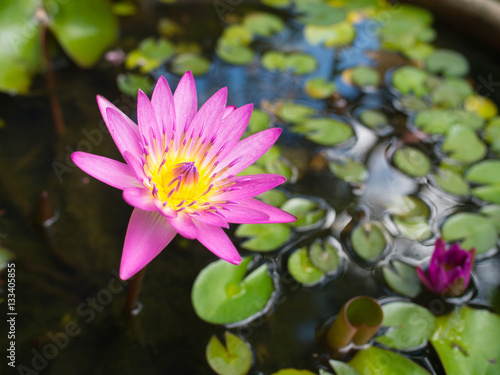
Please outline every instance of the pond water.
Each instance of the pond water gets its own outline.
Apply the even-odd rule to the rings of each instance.
[[[205,102],[219,87],[228,86],[228,103],[240,106],[250,102],[270,113],[274,125],[285,129],[278,143],[282,168],[292,173],[288,183],[280,189],[289,197],[301,197],[319,201],[330,217],[303,230],[297,227],[277,250],[261,253],[244,250],[244,237],[235,235],[236,225],[229,232],[243,255],[256,255],[257,262],[271,263],[278,292],[263,316],[230,330],[246,339],[255,353],[251,374],[271,374],[283,368],[309,369],[317,374],[319,367],[327,368],[328,352],[316,339],[325,322],[335,316],[346,301],[360,294],[380,298],[399,295],[383,283],[380,267],[391,258],[403,257],[418,262],[430,256],[444,220],[456,212],[475,212],[487,203],[469,195],[461,197],[444,192],[427,172],[425,177],[411,177],[396,168],[391,158],[397,150],[409,145],[431,156],[433,172],[445,158],[441,149],[442,139],[425,137],[409,120],[416,116],[401,108],[401,98],[391,81],[396,68],[407,63],[394,53],[366,53],[379,48],[378,37],[362,32],[363,22],[357,26],[359,35],[372,36],[369,40],[354,40],[354,47],[330,48],[310,45],[303,36],[302,25],[287,11],[256,5],[242,5],[233,11],[236,16],[257,10],[273,13],[286,21],[286,29],[269,37],[258,38],[252,45],[257,55],[248,65],[233,65],[223,61],[213,52],[224,27],[212,4],[166,5],[145,3],[137,15],[121,19],[120,45],[130,51],[144,38],[155,34],[160,18],[174,19],[185,29],[184,39],[198,42],[211,62],[209,73],[196,77],[199,104]],[[206,345],[213,334],[221,336],[227,328],[202,321],[193,310],[191,288],[200,271],[217,258],[196,241],[188,241],[178,236],[148,267],[141,294],[142,310],[137,317],[125,318],[120,314],[125,298],[124,284],[116,280],[123,242],[131,210],[118,191],[90,177],[68,162],[70,153],[78,149],[120,160],[120,155],[104,126],[95,101],[96,93],[108,98],[135,120],[135,99],[118,91],[115,77],[126,70],[102,61],[89,70],[78,69],[62,56],[54,59],[57,92],[67,129],[65,136],[56,137],[43,75],[35,77],[29,96],[0,96],[0,116],[7,124],[0,131],[0,243],[15,254],[16,274],[16,361],[45,374],[213,374],[205,358]],[[342,243],[340,253],[344,263],[339,272],[314,286],[300,286],[286,269],[291,251],[332,236]],[[328,117],[349,124],[355,135],[338,144],[323,145],[307,139],[307,133],[296,130],[279,115],[276,102],[289,100],[312,107],[316,117]],[[499,54],[438,24],[435,46],[461,52],[470,63],[469,77],[476,90],[481,79],[498,78]],[[266,70],[259,59],[262,53],[272,50],[308,52],[319,64],[313,73],[304,75]],[[405,209],[407,194],[422,200],[429,211],[426,220],[428,234],[414,240],[403,234],[390,213],[390,206]],[[351,233],[358,223],[370,220],[381,225],[388,243],[381,255],[367,261],[353,250]],[[478,288],[471,303],[487,306],[491,290],[499,284],[500,255],[493,250],[480,255],[474,271]],[[374,65],[382,82],[376,87],[360,88],[341,80],[343,70],[360,65]],[[328,168],[333,161],[347,156],[364,164],[368,178],[352,183],[346,182]],[[320,100],[308,97],[303,88],[306,79],[319,76],[336,83],[339,95]],[[73,320],[73,336],[52,359],[36,359],[36,354],[59,332],[63,332]],[[409,356],[435,374],[445,373],[434,350],[429,346]],[[43,191],[47,192],[57,220],[43,230],[35,224]],[[385,113],[390,124],[375,130],[360,123],[360,114],[367,108]],[[173,89],[181,77],[170,72],[168,63],[151,73],[155,79],[163,74]],[[496,103],[500,103],[500,89],[487,94]]]

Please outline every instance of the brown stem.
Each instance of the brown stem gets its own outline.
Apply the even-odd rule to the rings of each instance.
[[[50,56],[49,47],[47,38],[48,36],[47,28],[44,24],[41,29],[41,41],[44,60],[46,67],[45,78],[46,76],[46,84],[48,89],[49,95],[50,105],[54,122],[55,130],[58,136],[64,136],[66,129],[64,123],[62,112],[60,105],[59,100],[56,94],[56,83],[55,76]]]
[[[131,279],[127,288],[127,293],[125,305],[123,309],[123,314],[129,316],[138,314],[140,305],[138,299],[140,293],[143,280],[146,270],[145,266]]]

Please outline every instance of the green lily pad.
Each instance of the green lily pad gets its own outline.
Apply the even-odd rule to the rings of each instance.
[[[350,183],[360,183],[365,182],[368,178],[368,172],[364,164],[360,162],[350,158],[344,157],[346,158],[340,158],[333,160],[328,163],[330,170],[338,177],[344,181]]]
[[[240,224],[235,233],[237,237],[251,237],[250,239],[242,243],[241,247],[249,250],[263,252],[269,252],[277,249],[286,243],[290,237],[291,231],[288,225],[277,223],[273,223],[269,224]]]
[[[450,154],[450,157],[461,162],[468,163],[472,163],[482,159],[486,156],[487,148],[485,144],[480,140],[475,131],[472,130],[466,126],[462,125],[457,125],[450,129],[442,145],[442,150]]]
[[[246,132],[250,134],[254,134],[266,129],[270,127],[271,121],[269,115],[265,112],[259,109],[254,109],[251,116]]]
[[[424,61],[432,54],[435,49],[433,45],[427,43],[417,42],[410,47],[404,48],[402,51],[405,56],[411,60],[420,62]],[[429,28],[423,32],[433,31],[433,29]]]
[[[478,255],[485,253],[496,246],[497,236],[497,231],[495,225],[488,219],[478,214],[472,213],[458,213],[448,218],[447,218],[443,225],[441,230],[442,236],[445,241],[461,241],[460,246],[465,249],[468,250],[475,248]]]
[[[175,36],[182,35],[184,32],[183,28],[176,22],[174,20],[167,18],[161,18],[158,23],[157,29],[159,34],[168,38],[171,37]]]
[[[287,197],[285,193],[281,191],[276,189],[272,189],[265,192],[257,196],[260,200],[264,202],[273,206],[278,207],[282,206],[286,201]]]
[[[325,26],[337,24],[340,22],[345,20],[347,16],[346,10],[340,7],[332,7],[323,3],[319,2],[315,4],[310,4],[306,7],[302,7],[301,9],[305,14],[299,18],[299,21],[307,25],[321,25]]]
[[[288,7],[290,4],[290,0],[261,0],[261,3],[268,6],[276,8],[281,8]]]
[[[317,69],[317,63],[316,59],[312,56],[308,54],[304,53],[293,53],[288,55],[286,59],[286,68],[299,75],[306,74],[310,73]]]
[[[127,56],[125,63],[125,67],[128,69],[133,69],[139,67],[140,73],[147,73],[159,67],[173,55],[175,51],[175,46],[168,40],[164,38],[161,38],[155,41],[155,38],[149,37],[141,42],[138,47],[138,48],[130,52]]]
[[[434,105],[444,108],[457,108],[462,106],[464,100],[474,92],[472,86],[464,79],[453,77],[449,77],[443,80],[439,80],[437,85],[431,89],[431,99]]]
[[[245,174],[248,174],[249,168],[258,166],[259,167],[263,167],[264,171],[262,172],[265,173],[280,174],[288,179],[292,177],[293,172],[291,168],[286,164],[280,150],[277,146],[273,146],[252,166],[251,166],[245,170]]]
[[[479,184],[500,184],[500,160],[486,160],[481,162],[474,165],[467,170],[466,175],[466,179],[471,182]]]
[[[273,281],[268,273],[268,264],[263,264],[246,276],[251,257],[244,257],[240,265],[233,265],[221,259],[210,264],[199,273],[194,283],[191,295],[194,310],[201,319],[214,324],[228,324],[244,320],[260,312],[267,304],[274,290]]]
[[[340,144],[350,139],[354,136],[354,132],[351,126],[344,122],[328,118],[317,118],[308,120],[300,124],[296,125],[291,130],[300,134],[304,134],[307,139],[324,146],[332,146]]]
[[[384,231],[379,223],[368,221],[357,225],[351,233],[351,243],[353,249],[358,256],[367,261],[372,261],[378,258],[384,251],[387,245],[387,241],[384,234]]]
[[[297,221],[287,224],[293,227],[307,227],[316,224],[322,220],[326,215],[327,211],[324,207],[323,209],[318,202],[305,198],[293,198],[286,201],[281,207],[281,209],[297,217]]]
[[[321,271],[326,273],[330,273],[335,272],[338,268],[340,264],[340,259],[339,252],[340,250],[329,241],[324,241],[317,239],[309,246],[309,258],[313,266]]]
[[[379,73],[374,69],[370,67],[363,66],[359,66],[352,69],[352,82],[356,85],[362,87],[370,86],[375,87],[379,85],[380,81]]]
[[[395,70],[392,77],[392,82],[395,88],[400,91],[404,95],[412,94],[418,97],[422,97],[428,94],[428,89],[426,85],[426,81],[428,77],[428,73],[418,68],[410,66],[404,66]]]
[[[424,346],[433,334],[435,327],[435,317],[430,311],[418,305],[408,302],[392,302],[383,305],[384,318],[382,327],[390,328],[385,334],[376,338],[376,341],[388,347],[398,350],[412,350]]]
[[[429,106],[423,99],[415,97],[416,96],[411,95],[407,95],[402,97],[398,100],[403,109],[407,111],[408,112],[419,112],[427,110]]]
[[[374,129],[381,128],[385,126],[389,125],[389,120],[385,114],[379,111],[370,109],[366,109],[361,112],[359,116],[359,119],[361,123],[369,128]]]
[[[304,89],[307,95],[315,99],[324,99],[332,96],[336,91],[336,87],[334,83],[327,81],[322,77],[316,77],[318,78],[313,78],[309,80],[305,83]]]
[[[497,185],[493,185],[483,186],[472,189],[472,194],[476,196],[482,200],[485,201],[492,203],[500,204],[500,184],[495,184]]]
[[[253,61],[254,57],[254,51],[250,47],[243,45],[235,45],[225,39],[220,38],[217,45],[216,50],[216,54],[224,61],[231,64],[238,65],[244,65],[248,64]]]
[[[465,196],[469,194],[469,186],[461,174],[446,168],[439,168],[434,176],[435,181],[440,188],[446,192],[458,196]]]
[[[331,359],[329,361],[330,366],[334,369],[336,374],[339,375],[361,375],[359,372],[347,364],[343,362]],[[320,371],[320,375],[332,375],[324,370],[323,374],[320,369]]]
[[[4,270],[7,266],[7,264],[15,258],[15,255],[9,250],[2,246],[0,246],[0,271]]]
[[[496,227],[498,232],[500,233],[500,205],[487,205],[489,206],[484,206],[480,208],[480,213],[488,218]]]
[[[276,108],[277,110],[276,115],[285,122],[292,123],[299,123],[307,120],[316,113],[315,109],[306,105],[300,104],[295,103],[290,101],[284,102],[276,102]]]
[[[194,53],[184,53],[176,56],[172,59],[171,66],[171,71],[176,74],[182,75],[188,71],[191,71],[194,76],[202,75],[208,72],[210,68],[210,61],[204,57],[198,54]]]
[[[206,358],[209,365],[218,375],[246,375],[250,370],[252,363],[252,352],[249,344],[237,336],[227,331],[226,330],[225,335],[226,348],[215,335],[211,337],[206,349]]]
[[[136,97],[139,89],[146,93],[150,93],[153,88],[153,83],[152,79],[148,76],[139,75],[139,74],[128,73],[126,74],[121,74],[117,76],[117,83],[119,90],[125,94]]]
[[[262,64],[267,70],[274,71],[283,71],[286,69],[287,59],[286,55],[281,52],[277,51],[269,51],[264,53],[262,57]]]
[[[316,375],[310,371],[306,370],[299,370],[290,368],[288,369],[283,369],[279,371],[272,374],[270,375]]]
[[[471,130],[476,130],[481,128],[484,124],[484,120],[474,113],[458,110],[429,109],[419,113],[415,119],[415,125],[427,133],[436,134],[446,134],[450,129],[456,125],[461,125],[470,129]]]
[[[419,198],[411,196],[403,196],[398,199],[389,207],[389,211],[392,215],[392,218],[401,235],[402,235],[410,239],[421,241],[432,236],[432,230],[429,223],[430,212],[426,203]]]
[[[469,70],[469,65],[467,59],[463,55],[459,53],[454,51],[441,49],[442,50],[437,50],[431,55],[427,58],[426,63],[426,69],[433,73],[440,73],[446,76],[463,76],[467,74]]]
[[[491,148],[497,155],[500,154],[500,117],[496,117],[489,121],[485,129],[484,133],[484,137],[485,141],[489,144]]]
[[[415,148],[406,146],[395,151],[393,158],[394,163],[397,168],[403,172],[413,177],[422,177],[428,174],[431,167],[431,163],[429,158],[421,151]]]
[[[467,306],[463,306],[447,315],[436,317],[436,329],[431,339],[432,344],[436,350],[447,374],[477,374],[494,375],[500,373],[500,342],[497,334],[500,330],[500,316],[485,310],[474,309]]]
[[[410,360],[398,354],[391,351],[374,347],[370,347],[359,352],[347,363],[361,374],[382,375],[394,374],[417,375],[430,375],[430,373],[426,370]]]
[[[356,31],[351,23],[346,21],[345,21],[334,24],[326,25],[321,25],[307,24],[304,29],[304,35],[307,41],[312,45],[317,45],[322,43],[327,47],[332,47],[350,44],[354,39],[356,35]]]
[[[464,110],[475,113],[484,119],[488,120],[497,116],[498,112],[498,108],[496,104],[490,99],[486,97],[478,95],[472,95],[465,99],[464,106]]]
[[[253,12],[246,15],[243,20],[243,25],[253,33],[253,34],[265,37],[267,37],[279,32],[283,31],[285,27],[285,23],[281,18],[276,15],[270,13],[260,12]]]
[[[421,290],[421,283],[417,275],[415,267],[409,265],[398,260],[392,260],[389,264],[384,265],[382,269],[382,274],[385,282],[393,291],[401,295],[413,298],[419,294]]]
[[[287,264],[288,270],[294,279],[298,282],[306,286],[311,286],[318,283],[323,279],[325,275],[323,271],[315,267],[312,263],[309,257],[308,252],[306,247],[302,247],[292,253],[288,259]]]
[[[220,39],[222,39],[225,43],[236,46],[240,45],[245,46],[249,45],[253,38],[253,34],[251,30],[243,25],[238,24],[234,24],[229,26],[225,28],[223,33]]]

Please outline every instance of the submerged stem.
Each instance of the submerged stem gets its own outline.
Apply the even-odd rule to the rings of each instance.
[[[146,269],[146,267],[144,267],[131,279],[127,288],[127,294],[125,304],[123,310],[124,315],[136,315],[141,311],[141,306],[138,299],[141,289],[142,284]]]

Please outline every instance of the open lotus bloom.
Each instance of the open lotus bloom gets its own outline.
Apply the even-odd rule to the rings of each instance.
[[[454,297],[462,295],[465,291],[469,283],[475,256],[475,248],[468,251],[461,249],[458,243],[453,244],[447,251],[444,242],[441,238],[436,242],[434,251],[432,255],[428,269],[425,271],[418,266],[417,273],[422,282],[431,292],[449,297]]]
[[[128,279],[144,267],[166,247],[177,233],[189,239],[196,239],[217,256],[233,264],[240,264],[241,258],[235,247],[222,228],[228,228],[230,223],[277,223],[294,221],[295,217],[279,209],[259,201],[253,197],[287,181],[283,176],[271,174],[238,176],[236,175],[259,159],[275,142],[282,131],[278,128],[267,129],[240,141],[252,113],[252,103],[241,107],[226,106],[227,89],[223,88],[213,95],[198,111],[196,87],[192,74],[188,71],[180,81],[173,96],[165,77],[161,77],[156,84],[151,100],[139,89],[137,108],[138,126],[105,98],[98,96],[97,101],[104,120],[126,164],[104,157],[82,152],[72,153],[72,160],[83,171],[107,184],[122,190],[124,200],[134,207],[127,230],[120,268],[120,278]]]

